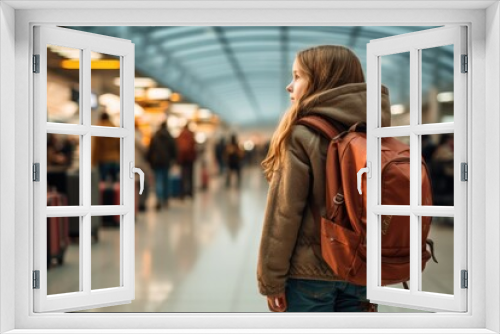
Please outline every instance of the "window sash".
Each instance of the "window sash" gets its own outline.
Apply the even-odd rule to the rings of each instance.
[[[93,308],[98,306],[128,302],[134,298],[134,191],[134,180],[128,176],[129,161],[134,161],[134,153],[135,137],[133,113],[134,47],[130,41],[74,31],[70,29],[35,26],[34,47],[35,54],[40,54],[40,73],[33,74],[34,86],[34,161],[40,163],[40,182],[34,183],[34,239],[35,247],[33,268],[40,271],[40,289],[34,289],[34,312],[69,311]],[[47,45],[59,45],[80,50],[80,124],[60,124],[47,122]],[[80,217],[79,292],[47,295],[47,217],[71,217]],[[47,159],[46,135],[51,133],[74,135],[80,136],[79,196],[80,206],[67,206],[47,207]],[[120,128],[111,128],[91,125],[90,91],[91,81],[90,52],[92,51],[115,55],[120,57],[120,99]],[[91,217],[95,215],[120,215],[120,286],[107,289],[91,290]],[[120,138],[120,187],[121,205],[103,206],[91,206],[91,136],[99,136]]]
[[[467,95],[467,75],[461,74],[460,64],[461,54],[467,54],[465,39],[467,28],[459,26],[450,26],[374,40],[367,45],[368,98],[367,121],[367,161],[372,162],[371,178],[367,180],[367,296],[373,302],[421,309],[431,311],[455,311],[464,312],[467,308],[467,289],[461,289],[460,271],[467,268],[467,227],[467,182],[460,181],[460,164],[467,161],[467,125],[466,121]],[[454,44],[454,122],[419,125],[421,110],[421,50]],[[420,291],[422,274],[421,265],[421,239],[420,216],[434,216],[454,217],[454,267],[453,295],[441,294]],[[433,133],[442,133],[453,132],[455,140],[454,151],[454,206],[449,208],[436,206],[423,206],[418,203],[421,197],[421,148],[419,135]],[[381,246],[381,213],[408,215],[410,220],[410,290],[403,290],[380,286],[381,268],[380,250]],[[391,128],[381,127],[380,93],[381,89],[381,57],[402,52],[410,52],[410,125]],[[410,135],[410,205],[401,207],[381,205],[381,137]]]

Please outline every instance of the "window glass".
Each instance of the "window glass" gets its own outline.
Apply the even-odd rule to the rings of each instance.
[[[394,205],[395,199],[398,199],[399,205],[410,205],[410,179],[403,180],[394,178],[395,173],[402,169],[409,175],[410,165],[410,155],[409,136],[401,136],[399,137],[389,137],[381,138],[381,164],[384,160],[385,164],[380,168],[381,174],[381,195],[382,205],[386,205],[389,204]],[[394,150],[396,148],[400,150],[398,156],[395,155]]]
[[[76,206],[80,205],[80,163],[79,159],[80,155],[80,136],[74,135],[53,134],[49,133],[47,137],[47,206],[58,206],[65,205]],[[53,193],[61,194],[61,202],[50,200]]]
[[[410,52],[402,52],[402,53],[380,56],[381,68],[381,84],[388,88],[389,92],[391,116],[390,122],[390,126],[402,126],[410,124],[410,114],[409,110],[410,102]],[[381,121],[381,126],[384,126]]]
[[[428,205],[445,206],[454,206],[454,133],[446,133],[448,134],[426,135],[421,136],[422,157],[426,163],[428,173],[430,177],[432,190],[432,200],[422,198],[422,205]],[[422,195],[430,193],[425,187],[429,186],[424,182],[422,185]]]
[[[75,292],[80,291],[79,273],[80,269],[80,250],[78,238],[70,238],[69,229],[69,217],[49,217],[47,220],[47,295]],[[79,231],[80,223],[75,228]],[[82,217],[76,217],[79,221]],[[53,199],[49,196],[49,201]]]
[[[121,173],[120,169],[121,143],[121,138],[93,136],[91,142],[91,151],[92,167],[93,173],[98,175],[98,177],[93,177],[91,181],[91,194],[92,198],[97,197],[97,205],[121,205],[120,182],[120,177]],[[92,199],[93,204],[95,204],[95,199]]]
[[[47,45],[47,121],[50,122],[72,124],[80,124],[80,86],[79,88],[80,74],[81,50],[72,48],[54,45]]]
[[[426,246],[427,252],[425,252],[426,257],[422,259],[422,267],[426,267],[422,273],[422,280],[421,291],[448,294],[454,294],[454,217],[421,217],[421,229],[424,236],[429,229],[428,239]],[[428,223],[431,222],[430,231]],[[432,254],[435,257],[430,257]]]
[[[122,236],[121,235],[121,216],[117,215],[112,216],[102,216],[101,218],[103,226],[100,232],[99,242],[92,244],[91,251],[91,290],[117,287],[121,286],[120,279],[120,275],[121,271],[120,267],[121,263],[120,253]]]
[[[92,53],[91,66],[91,89],[92,93],[91,97],[94,101],[95,109],[91,116],[91,124],[99,126],[120,127],[121,101],[120,89],[121,85],[120,66],[120,57],[101,53]]]
[[[421,73],[422,85],[422,105],[421,124],[453,122],[454,118],[454,54],[453,45],[447,45],[434,48],[424,49],[421,50],[421,65],[422,69]]]

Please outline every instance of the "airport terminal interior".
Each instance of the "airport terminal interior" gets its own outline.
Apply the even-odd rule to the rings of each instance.
[[[145,171],[145,188],[142,195],[136,194],[135,235],[135,300],[128,304],[94,309],[84,312],[269,312],[266,298],[259,294],[256,270],[269,186],[261,166],[277,123],[292,103],[285,88],[290,82],[292,65],[298,51],[317,45],[334,44],[349,47],[360,58],[366,76],[366,45],[371,40],[434,28],[406,26],[319,26],[251,27],[157,26],[153,27],[125,26],[82,26],[65,28],[131,40],[135,45],[135,146],[136,166]],[[47,122],[77,124],[81,121],[79,81],[80,50],[54,45],[47,45]],[[47,293],[51,295],[79,291],[80,223],[78,216],[47,219]],[[453,46],[445,46],[422,50],[422,91],[421,122],[426,124],[453,122]],[[80,137],[48,132],[47,137],[47,206],[78,205],[80,190]],[[92,216],[91,274],[92,290],[120,286],[120,216]],[[120,127],[120,60],[112,55],[92,52],[91,91],[91,125]],[[114,205],[120,199],[120,138],[92,137],[92,205]],[[454,206],[453,133],[421,136],[422,157],[426,161],[433,187],[433,205]],[[433,239],[437,263],[429,261],[422,275],[422,291],[453,295],[453,217],[433,217],[429,238]],[[381,81],[389,90],[391,105],[391,126],[409,125],[410,59],[409,52],[382,57]],[[379,312],[424,312],[419,310],[379,305]],[[64,238],[63,247],[53,247],[51,238]],[[181,153],[190,140],[194,143],[191,154]],[[162,155],[164,145],[171,147],[170,154]],[[409,137],[395,137],[402,142],[409,145]],[[403,290],[403,284],[390,287]]]

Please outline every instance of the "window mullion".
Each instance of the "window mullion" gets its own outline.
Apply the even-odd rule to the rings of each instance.
[[[419,160],[418,137],[415,133],[415,129],[419,122],[419,91],[420,93],[419,76],[420,69],[419,62],[419,50],[411,47],[410,52],[410,139],[410,208],[413,208],[419,204],[418,195],[419,197]],[[419,286],[419,268],[418,264],[419,260],[419,240],[418,236],[419,218],[411,209],[410,212],[410,290],[412,294],[417,293]]]
[[[81,98],[80,102],[82,123],[86,130],[86,134],[83,136],[81,153],[81,166],[82,170],[81,185],[81,195],[84,207],[90,209],[80,221],[80,280],[83,292],[90,294],[91,290],[91,215],[90,213],[91,203],[91,133],[90,129],[91,123],[91,108],[90,104],[91,78],[91,50],[84,47],[83,52],[82,63],[80,67],[80,93]]]
[[[447,122],[449,123],[444,123],[424,124],[416,125],[412,128],[412,132],[419,135],[423,135],[440,134],[454,133],[454,127],[455,127],[453,122]],[[420,105],[419,110],[421,110],[421,99],[419,96]],[[421,87],[421,83],[420,81],[420,86]],[[419,54],[421,54],[420,51]]]
[[[47,122],[47,133],[60,134],[85,135],[84,134],[88,132],[88,129],[84,126],[77,124],[55,123],[51,122]],[[81,106],[82,101],[80,101],[80,105],[79,108],[80,110],[84,109]]]
[[[422,203],[422,162],[421,135],[426,132],[414,132],[415,144],[415,150],[414,161],[416,161],[417,168],[416,169],[417,173],[416,180],[417,189],[416,194],[417,198],[416,204],[421,207]],[[417,94],[417,112],[414,120],[418,121],[414,125],[414,129],[421,128],[420,124],[422,124],[422,78],[423,74],[422,65],[422,50],[416,50],[416,62],[418,67],[417,87],[418,89]],[[417,243],[417,262],[416,267],[418,278],[416,283],[418,291],[422,291],[422,236],[422,213],[417,218],[417,232],[415,235]],[[419,213],[413,211],[415,215]],[[450,126],[453,127],[453,122]]]

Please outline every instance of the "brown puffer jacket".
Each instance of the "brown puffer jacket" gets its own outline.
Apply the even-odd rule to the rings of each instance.
[[[274,173],[269,188],[258,261],[257,275],[260,293],[264,295],[272,295],[284,292],[287,278],[333,281],[338,280],[321,256],[320,235],[320,221],[315,219],[311,207],[321,215],[325,215],[325,165],[328,140],[312,130],[302,125],[295,125],[288,141],[283,163],[278,171]],[[330,118],[341,129],[347,129],[356,122],[366,122],[366,84],[350,84],[326,91],[319,96],[317,105],[309,111]],[[382,86],[382,126],[390,126],[390,105],[387,87]]]
[[[111,137],[100,137],[96,136],[92,138],[92,144],[91,161],[93,167],[101,163],[105,163],[114,162],[119,163],[120,159],[120,139]],[[98,123],[97,126],[112,127],[116,127],[111,121],[107,120],[103,120]]]

